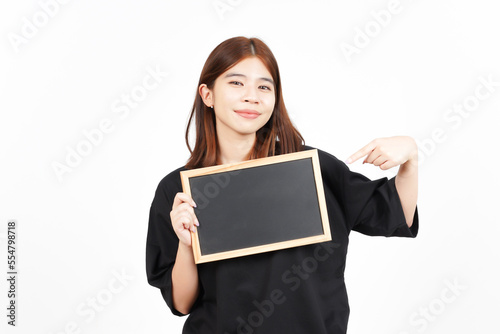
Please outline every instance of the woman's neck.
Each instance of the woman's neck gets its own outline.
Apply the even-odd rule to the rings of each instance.
[[[244,137],[230,139],[226,138],[218,138],[218,151],[217,164],[221,164],[236,163],[241,162],[247,160],[247,157],[254,145],[256,136],[255,134]]]

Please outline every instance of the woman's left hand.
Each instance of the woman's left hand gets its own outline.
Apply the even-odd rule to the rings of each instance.
[[[395,137],[379,138],[375,139],[349,157],[345,162],[349,164],[354,162],[362,157],[367,155],[363,162],[364,163],[370,163],[381,168],[382,170],[386,170],[396,166],[401,165],[409,161],[416,162],[418,150],[417,144],[413,138],[406,136],[393,136]]]

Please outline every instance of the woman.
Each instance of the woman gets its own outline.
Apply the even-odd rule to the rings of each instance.
[[[191,154],[187,164],[170,173],[160,182],[151,206],[147,243],[146,269],[149,283],[159,288],[172,313],[179,316],[190,314],[184,325],[183,333],[346,333],[349,308],[343,276],[349,235],[351,229],[372,236],[394,236],[415,237],[418,231],[417,196],[417,146],[411,137],[396,137],[375,139],[350,157],[346,163],[351,163],[366,155],[364,161],[384,169],[400,165],[397,176],[389,180],[385,178],[372,181],[360,174],[351,172],[344,163],[324,151],[318,150],[333,241],[195,265],[191,245],[191,237],[199,223],[192,208],[197,206],[192,198],[182,192],[179,172],[183,170],[235,162],[310,149],[289,119],[282,97],[279,69],[273,54],[263,42],[255,38],[236,37],[226,40],[216,47],[209,56],[201,73],[197,94],[186,131],[186,142]],[[194,115],[196,120],[196,140],[194,150],[189,146],[188,133]]]

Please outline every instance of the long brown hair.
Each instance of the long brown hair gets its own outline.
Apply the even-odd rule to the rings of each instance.
[[[258,38],[235,37],[224,41],[213,50],[206,61],[200,76],[198,87],[204,83],[209,89],[213,89],[215,81],[220,75],[247,57],[256,57],[261,60],[271,74],[275,85],[275,106],[269,121],[257,131],[254,145],[245,160],[253,159],[301,151],[305,142],[299,131],[295,128],[290,119],[283,100],[279,70],[277,62],[269,47]],[[190,169],[215,165],[219,162],[215,115],[212,109],[206,106],[197,90],[195,99],[186,129],[185,140],[191,155],[184,168]],[[196,114],[196,137],[194,151],[190,146],[188,137],[192,119]]]

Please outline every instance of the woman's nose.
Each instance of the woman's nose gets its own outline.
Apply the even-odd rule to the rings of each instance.
[[[257,91],[257,90],[253,88],[247,87],[244,93],[244,94],[243,98],[245,102],[256,103],[258,102]]]

